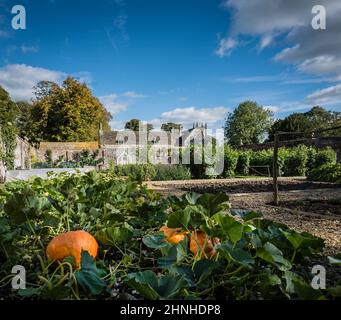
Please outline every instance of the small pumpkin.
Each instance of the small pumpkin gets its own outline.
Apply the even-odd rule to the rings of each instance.
[[[51,240],[47,247],[46,253],[48,258],[51,260],[62,260],[66,257],[71,256],[75,259],[76,266],[80,266],[81,258],[81,254],[82,250],[87,251],[94,259],[97,255],[98,247],[98,243],[92,235],[87,232],[82,230],[78,230],[64,233],[59,235]]]
[[[163,232],[168,242],[172,244],[177,244],[185,239],[185,238],[188,233],[189,232],[184,232],[180,230],[182,229],[176,228],[169,228],[166,226],[164,226],[159,230]]]
[[[215,251],[214,245],[215,245],[221,242],[218,238],[209,239],[206,233],[202,231],[193,231],[190,238],[190,251],[195,255],[193,256],[201,255],[205,258],[210,258],[215,256],[216,254],[216,249]]]

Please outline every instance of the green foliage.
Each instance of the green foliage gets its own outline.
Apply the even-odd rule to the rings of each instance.
[[[36,178],[29,181],[17,181],[6,184],[0,191],[0,278],[1,288],[0,297],[15,299],[123,299],[129,297],[135,299],[218,299],[223,297],[230,299],[332,299],[339,296],[339,286],[335,283],[329,290],[311,291],[310,277],[305,271],[300,272],[300,266],[316,260],[323,248],[323,240],[306,233],[298,233],[281,224],[263,218],[261,213],[250,211],[231,211],[227,196],[223,194],[203,194],[187,193],[180,197],[170,197],[166,199],[136,183],[119,179],[110,173],[89,173],[82,175],[61,174],[57,176],[53,175],[47,180]],[[46,246],[53,237],[68,230],[85,230],[94,235],[99,243],[99,253],[95,261],[86,251],[82,252],[80,269],[75,269],[69,256],[60,262],[49,262],[45,255]],[[196,230],[202,230],[211,238],[220,238],[215,244],[216,255],[209,259],[203,259],[190,253],[188,236],[178,244],[171,244],[165,241],[165,236],[159,230],[162,225],[178,227],[188,234]],[[27,289],[16,291],[11,289],[11,267],[16,264],[24,265],[27,271]],[[341,261],[337,255],[329,261],[335,265]]]
[[[173,130],[178,130],[180,131],[182,127],[180,124],[177,124],[170,122],[166,123],[163,123],[161,126],[161,130],[168,132],[171,132]]]
[[[328,148],[317,150],[317,151],[310,160],[311,161],[309,165],[310,168],[315,168],[319,167],[323,165],[334,164],[336,163],[336,152],[332,149],[328,147]]]
[[[191,179],[191,174],[189,170],[186,166],[180,165],[167,165],[157,164],[159,165],[155,165],[156,174],[153,178],[152,176],[152,180],[159,181],[180,180],[187,180]]]
[[[61,87],[56,84],[48,82],[40,82],[36,88],[36,99],[29,111],[26,124],[21,125],[30,130],[27,133],[28,138],[35,143],[42,141],[91,141],[98,140],[98,130],[101,122],[104,131],[110,131],[109,123],[111,116],[96,97],[94,97],[91,91],[85,83],[81,83],[69,76],[63,83]]]
[[[245,176],[249,175],[250,169],[249,171],[250,167],[251,152],[246,151],[244,151],[239,152],[237,164],[236,169],[236,173],[240,175],[245,175]]]
[[[118,165],[113,168],[113,172],[118,176],[125,176],[131,178],[132,180],[139,181],[145,181],[152,180],[155,178],[156,174],[156,170],[154,165],[152,164],[129,164],[125,165]]]
[[[47,150],[45,154],[45,162],[36,162],[32,164],[32,168],[36,169],[47,168],[82,168],[85,166],[96,166],[103,162],[103,158],[98,158],[99,151],[90,152],[89,150],[84,150],[80,152],[73,153],[73,160],[64,161],[64,156],[59,157],[57,160],[53,161],[52,156],[52,150]]]
[[[269,149],[267,150],[263,150],[252,152],[250,158],[250,167],[255,167],[254,170],[250,170],[250,174],[254,174],[258,172],[263,175],[266,176],[270,173],[272,173],[273,149]]]
[[[16,146],[16,136],[18,131],[15,125],[17,116],[19,111],[15,103],[11,99],[8,93],[0,86],[0,162],[4,163],[8,170],[14,170],[14,164],[15,156],[14,154]]]
[[[141,120],[137,119],[132,119],[125,124],[125,129],[130,130],[137,132],[140,130],[142,130],[145,128],[146,128],[148,132],[152,130],[153,130],[153,125],[150,124],[144,125]]]
[[[260,143],[263,139],[267,131],[270,127],[272,123],[272,113],[256,103],[252,101],[245,101],[238,106],[228,117],[225,122],[225,136],[228,141],[231,145],[236,145],[256,143]]]
[[[328,182],[337,183],[341,183],[341,163],[336,163],[334,164],[326,164],[314,169],[309,172],[308,177],[309,180],[316,181]]]
[[[305,145],[300,145],[300,146],[289,149],[284,149],[283,147],[280,151],[282,154],[284,161],[283,168],[282,168],[284,177],[285,176],[306,176],[308,157],[308,147],[304,146]]]
[[[316,131],[338,126],[340,125],[341,113],[333,111],[328,111],[321,107],[315,106],[309,111],[305,113],[296,113],[292,114],[285,118],[277,120],[272,126],[269,131],[269,141],[274,141],[274,134],[277,132],[293,132],[293,134],[278,137],[282,140],[292,140],[302,138],[302,134],[294,134],[298,132],[303,133],[311,133],[312,131]],[[336,130],[328,131],[322,133],[318,133],[314,134],[315,137],[324,136],[341,136],[341,128]]]
[[[224,154],[224,171],[222,176],[225,178],[232,177],[236,174],[235,173],[238,161],[238,152],[232,149],[229,145],[225,145]]]

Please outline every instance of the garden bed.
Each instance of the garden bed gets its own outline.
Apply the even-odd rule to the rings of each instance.
[[[188,191],[179,197],[164,197],[134,181],[117,179],[113,174],[92,172],[82,174],[62,174],[46,180],[40,179],[12,182],[5,185],[0,191],[0,299],[204,299],[235,300],[250,299],[254,300],[273,299],[334,299],[341,295],[339,282],[341,277],[336,266],[341,265],[341,257],[336,250],[332,257],[328,257],[325,248],[326,241],[314,234],[301,231],[290,226],[289,214],[282,223],[270,216],[276,216],[276,212],[253,210],[253,203],[245,210],[231,210],[229,197],[222,193],[202,195]],[[327,290],[316,290],[311,287],[312,267],[318,263],[323,264],[328,270]],[[13,290],[11,286],[13,275],[11,271],[14,265],[23,265],[26,269],[27,289]],[[78,236],[62,242],[55,239],[71,237],[69,231],[77,231]],[[94,253],[94,242],[98,244]],[[303,228],[308,224],[302,223]]]

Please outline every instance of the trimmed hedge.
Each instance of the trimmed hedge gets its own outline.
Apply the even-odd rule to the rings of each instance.
[[[191,179],[191,175],[190,171],[187,167],[180,165],[166,165],[160,164],[156,165],[150,164],[143,164],[139,165],[130,164],[126,165],[119,165],[110,169],[118,176],[127,176],[133,180],[140,181],[147,181],[151,180],[155,181],[178,180],[186,180]]]
[[[335,183],[340,183],[341,185],[341,163],[336,163],[332,164],[328,163],[330,164],[325,164],[321,166],[310,171],[308,175],[308,179],[314,181],[328,182]]]

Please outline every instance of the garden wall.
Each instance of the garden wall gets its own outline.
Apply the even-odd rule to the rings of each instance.
[[[91,152],[99,150],[99,145],[97,141],[92,142],[41,142],[39,148],[37,152],[38,161],[44,162],[46,159],[46,153],[51,151],[51,156],[53,161],[57,160],[60,157],[64,157],[65,161],[72,160],[73,154],[78,153],[84,150],[91,151]]]

